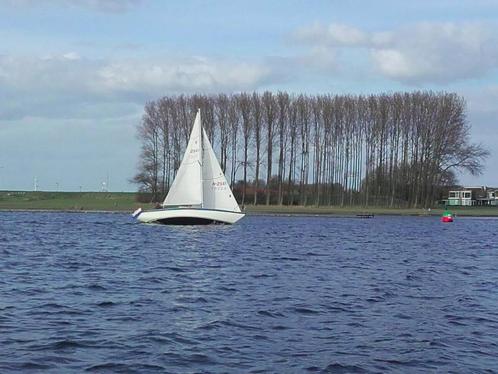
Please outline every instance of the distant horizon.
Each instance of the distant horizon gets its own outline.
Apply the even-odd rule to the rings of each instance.
[[[60,191],[52,190],[43,190],[43,189],[35,191],[36,190],[18,190],[4,189],[0,189],[0,192],[37,192],[58,193],[139,193],[139,191],[131,191],[111,190],[107,191],[87,190],[58,190]]]
[[[36,191],[33,189],[0,189],[0,192],[36,192],[59,193],[142,193],[137,190],[110,190],[106,191],[96,190],[84,190],[86,189],[78,190],[51,190],[39,189]],[[465,185],[460,184],[453,186],[449,186],[449,188],[455,187],[464,188],[483,188],[498,189],[498,185],[471,185],[473,184]],[[264,202],[259,204],[264,205]]]

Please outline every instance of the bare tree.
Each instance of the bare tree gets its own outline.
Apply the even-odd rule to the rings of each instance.
[[[300,129],[301,146],[300,177],[300,205],[307,205],[307,190],[309,171],[309,138],[310,134],[309,127],[310,117],[309,102],[307,97],[300,95],[297,100],[298,114],[298,118]]]
[[[221,94],[216,97],[215,102],[215,116],[217,121],[220,134],[219,136],[220,140],[220,153],[221,155],[220,160],[221,168],[225,174],[227,168],[228,148],[230,128],[229,127],[228,112],[229,100],[226,94]]]
[[[240,112],[242,119],[242,123],[243,147],[244,147],[243,151],[244,155],[243,160],[243,179],[242,198],[241,203],[245,204],[246,197],[247,183],[247,177],[248,157],[250,136],[252,131],[251,110],[251,96],[246,93],[242,93],[236,97],[238,108]]]
[[[254,191],[254,198],[253,203],[255,206],[258,202],[258,196],[259,182],[261,159],[261,154],[262,136],[261,132],[262,128],[262,107],[260,97],[255,93],[253,93],[251,102],[252,102],[253,125],[252,126],[254,130],[255,150],[256,155],[255,168]]]
[[[221,94],[214,96],[200,95],[164,97],[146,104],[143,117],[137,129],[137,135],[141,142],[141,150],[137,173],[133,179],[142,191],[151,192],[154,199],[159,199],[167,191],[178,168],[187,143],[195,113],[200,108],[203,114],[203,125],[213,145],[219,144],[221,165],[234,188],[241,165],[243,174],[242,183],[233,191],[242,203],[247,202],[247,186],[253,177],[254,194],[252,203],[257,204],[260,184],[260,167],[266,157],[266,170],[265,203],[288,204],[369,205],[425,207],[432,206],[441,195],[442,189],[456,181],[455,173],[463,171],[475,175],[482,172],[483,164],[489,153],[481,144],[471,144],[464,99],[452,93],[435,93],[429,91],[362,96],[340,95],[295,96],[281,91],[275,95],[270,92],[232,95]],[[247,170],[254,161],[254,175],[250,176]],[[274,161],[278,166],[276,177],[272,175]]]
[[[151,192],[153,199],[157,199],[160,191],[159,184],[160,162],[160,147],[159,126],[157,107],[156,102],[151,102],[146,104],[142,121],[138,128],[138,137],[142,142],[142,146],[139,165],[139,171],[132,180],[141,186],[141,190]]]
[[[231,155],[230,162],[231,160],[230,178],[230,182],[232,190],[236,181],[236,177],[239,165],[238,157],[237,153],[238,145],[238,137],[240,121],[239,114],[235,100],[230,100],[228,106],[228,118],[230,133],[230,141]]]
[[[263,94],[262,99],[263,114],[264,118],[264,123],[266,127],[267,135],[267,172],[266,179],[267,177],[266,186],[266,205],[270,205],[271,186],[272,166],[273,146],[275,133],[274,131],[276,112],[276,106],[275,99],[272,93],[267,91]]]
[[[278,128],[279,148],[278,169],[278,173],[277,180],[278,188],[277,203],[282,206],[283,198],[283,181],[285,170],[285,148],[287,137],[287,120],[290,102],[290,98],[289,93],[279,92],[276,99],[278,108]]]

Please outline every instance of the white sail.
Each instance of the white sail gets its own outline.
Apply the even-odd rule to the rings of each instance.
[[[198,112],[191,133],[184,156],[168,194],[163,203],[164,209],[157,209],[144,211],[140,209],[134,212],[134,216],[139,221],[145,223],[156,223],[177,225],[182,224],[187,225],[198,224],[221,223],[234,224],[246,215],[241,212],[218,162],[208,138],[201,124],[200,112]]]
[[[196,116],[187,147],[182,161],[175,178],[167,195],[162,206],[197,205],[202,205],[202,151],[201,128],[201,122],[200,111]]]
[[[208,209],[215,209],[236,212],[240,212],[240,209],[229,186],[215,155],[209,140],[203,128],[203,161],[202,165],[203,177],[203,208]]]

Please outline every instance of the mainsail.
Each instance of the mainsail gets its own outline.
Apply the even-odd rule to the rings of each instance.
[[[196,116],[189,140],[183,159],[177,172],[176,176],[164,201],[163,206],[196,205],[202,205],[202,184],[201,180],[202,174],[202,150],[201,123],[200,111]]]
[[[240,209],[235,199],[223,172],[217,160],[210,142],[201,124],[200,110],[198,111],[186,150],[181,164],[167,196],[163,204],[164,207],[173,206],[198,206],[205,209],[212,209],[235,212],[240,212]]]

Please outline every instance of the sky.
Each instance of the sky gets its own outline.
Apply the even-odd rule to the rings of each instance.
[[[0,0],[0,190],[33,190],[35,177],[40,190],[97,191],[108,180],[110,191],[133,191],[137,188],[130,181],[137,169],[140,143],[135,134],[146,102],[166,95],[179,94],[280,90],[296,93],[364,94],[403,91],[427,90],[455,92],[465,98],[472,142],[483,144],[491,153],[482,176],[458,175],[460,182],[465,185],[498,187],[498,0],[420,0],[411,2],[388,0],[291,0],[211,1],[189,0]]]

